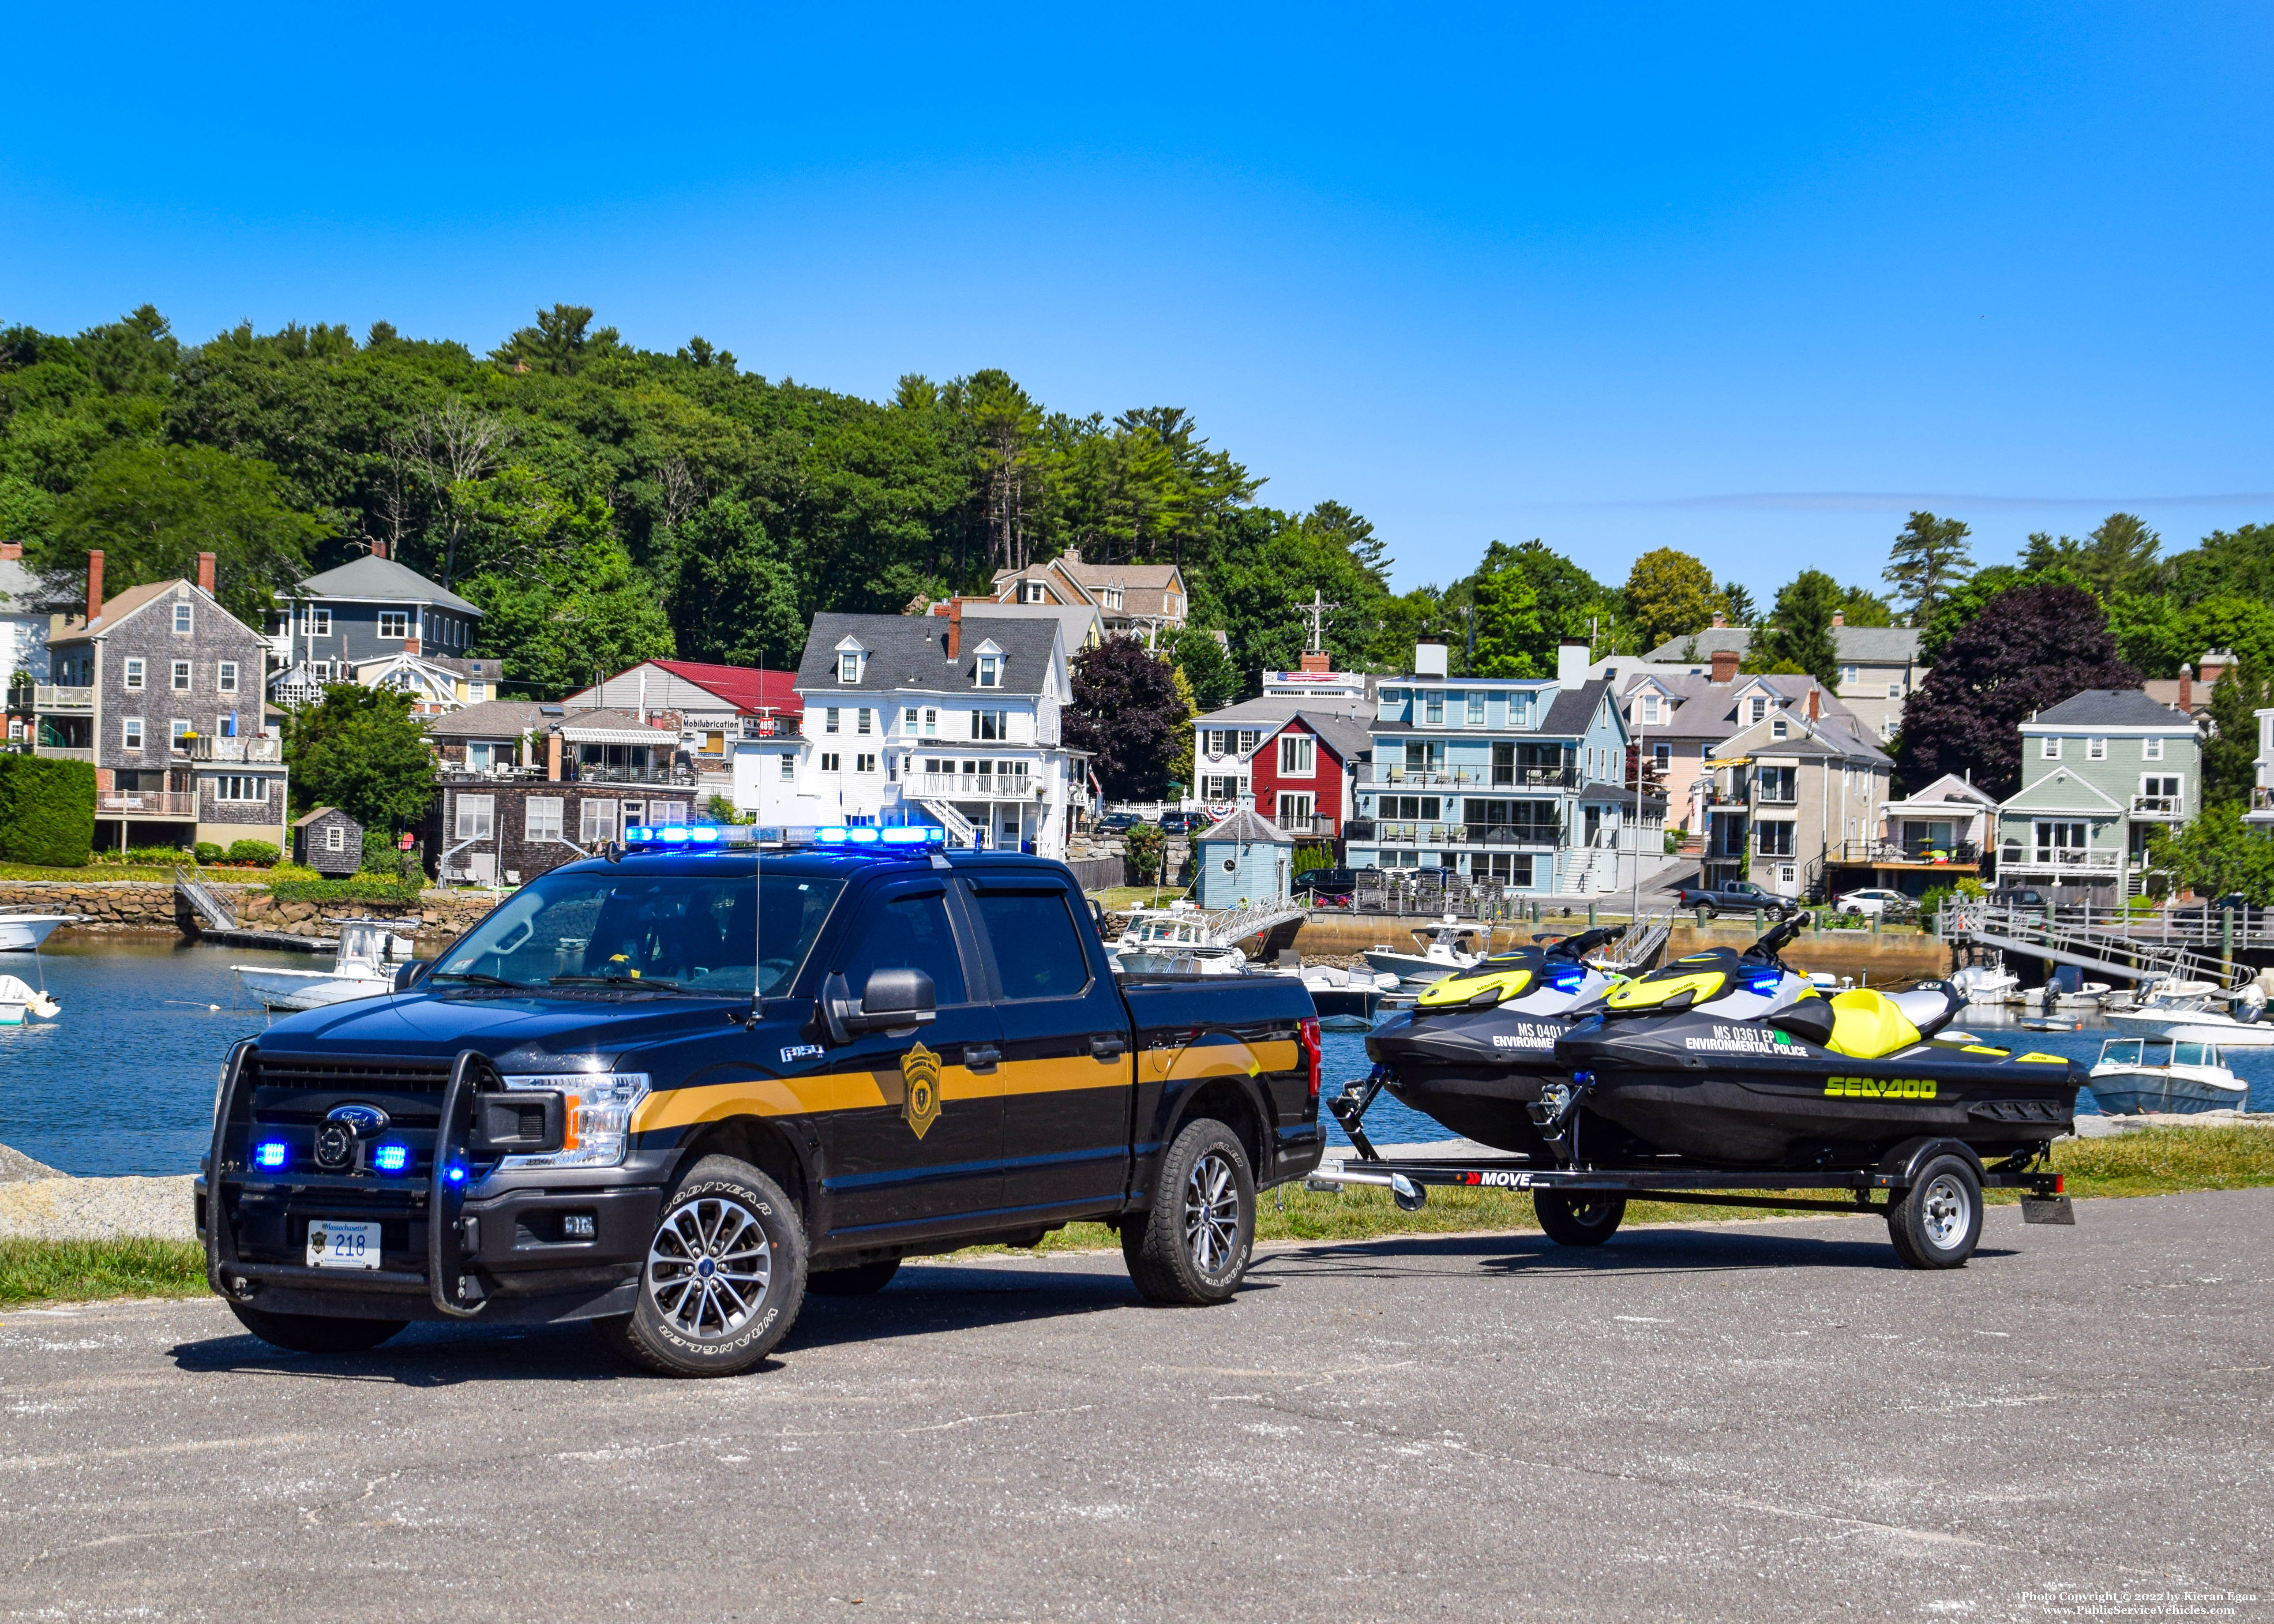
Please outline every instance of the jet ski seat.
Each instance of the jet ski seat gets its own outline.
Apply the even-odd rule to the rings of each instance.
[[[1871,989],[1856,989],[1840,993],[1829,1000],[1834,1018],[1834,1032],[1827,1047],[1838,1053],[1862,1059],[1879,1059],[1918,1041],[1947,1024],[1957,1009],[1948,995],[1938,987],[1926,987],[1891,996]]]

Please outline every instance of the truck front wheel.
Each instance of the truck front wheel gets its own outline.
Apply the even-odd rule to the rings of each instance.
[[[1252,1255],[1256,1208],[1255,1185],[1246,1153],[1231,1128],[1219,1120],[1205,1118],[1190,1123],[1176,1138],[1159,1166],[1149,1213],[1124,1222],[1120,1231],[1125,1260],[1139,1293],[1155,1303],[1205,1306],[1227,1300],[1238,1290]]]
[[[593,1322],[604,1340],[630,1362],[659,1374],[702,1377],[737,1375],[757,1365],[785,1335],[796,1317],[806,1289],[807,1249],[801,1218],[777,1184],[757,1168],[727,1156],[706,1156],[694,1166],[666,1203],[638,1282],[637,1305],[631,1313]]]
[[[335,1317],[270,1312],[230,1301],[230,1309],[251,1334],[277,1347],[301,1353],[332,1354],[363,1351],[379,1346],[403,1330],[408,1321]]]

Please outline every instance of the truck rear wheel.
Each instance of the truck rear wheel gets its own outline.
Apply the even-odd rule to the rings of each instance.
[[[1166,1304],[1208,1305],[1228,1300],[1238,1289],[1252,1255],[1256,1207],[1255,1187],[1246,1153],[1231,1128],[1218,1119],[1202,1118],[1184,1127],[1162,1159],[1148,1213],[1123,1222],[1120,1232],[1125,1259],[1136,1289],[1148,1300]]]
[[[787,1334],[802,1304],[807,1284],[807,1245],[800,1216],[775,1182],[756,1168],[733,1158],[713,1155],[698,1161],[666,1202],[639,1278],[637,1305],[630,1314],[593,1321],[601,1337],[629,1362],[661,1375],[699,1377],[738,1375],[759,1363]]]
[[[268,1312],[231,1301],[228,1306],[247,1330],[262,1340],[287,1350],[317,1355],[362,1351],[379,1346],[404,1329],[408,1321],[335,1317]]]
[[[856,1297],[877,1293],[894,1278],[900,1267],[900,1259],[890,1259],[857,1266],[810,1271],[806,1287],[809,1294],[833,1297]]]
[[[1946,1154],[1934,1158],[1921,1172],[1916,1182],[1890,1205],[1887,1216],[1891,1240],[1906,1266],[1921,1270],[1962,1267],[1979,1243],[1984,1207],[1979,1181],[1972,1167],[1962,1157]]]
[[[1593,1246],[1603,1244],[1617,1230],[1623,1220],[1627,1201],[1624,1196],[1534,1191],[1532,1197],[1535,1213],[1545,1233],[1556,1244],[1568,1246]]]

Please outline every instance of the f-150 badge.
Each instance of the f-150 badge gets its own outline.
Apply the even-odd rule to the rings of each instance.
[[[902,1056],[901,1066],[905,1092],[903,1116],[917,1138],[921,1139],[940,1115],[939,1056],[919,1042]]]

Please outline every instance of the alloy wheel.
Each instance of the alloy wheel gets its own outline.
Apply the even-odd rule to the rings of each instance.
[[[1239,1222],[1239,1199],[1235,1170],[1229,1158],[1219,1150],[1210,1150],[1196,1161],[1187,1179],[1184,1209],[1186,1244],[1193,1264],[1205,1276],[1218,1277],[1232,1262],[1237,1246]]]
[[[678,1333],[697,1342],[715,1341],[737,1333],[765,1298],[772,1271],[772,1249],[757,1218],[736,1200],[707,1197],[688,1203],[666,1217],[651,1246],[646,1270],[647,1291],[659,1315]]]

